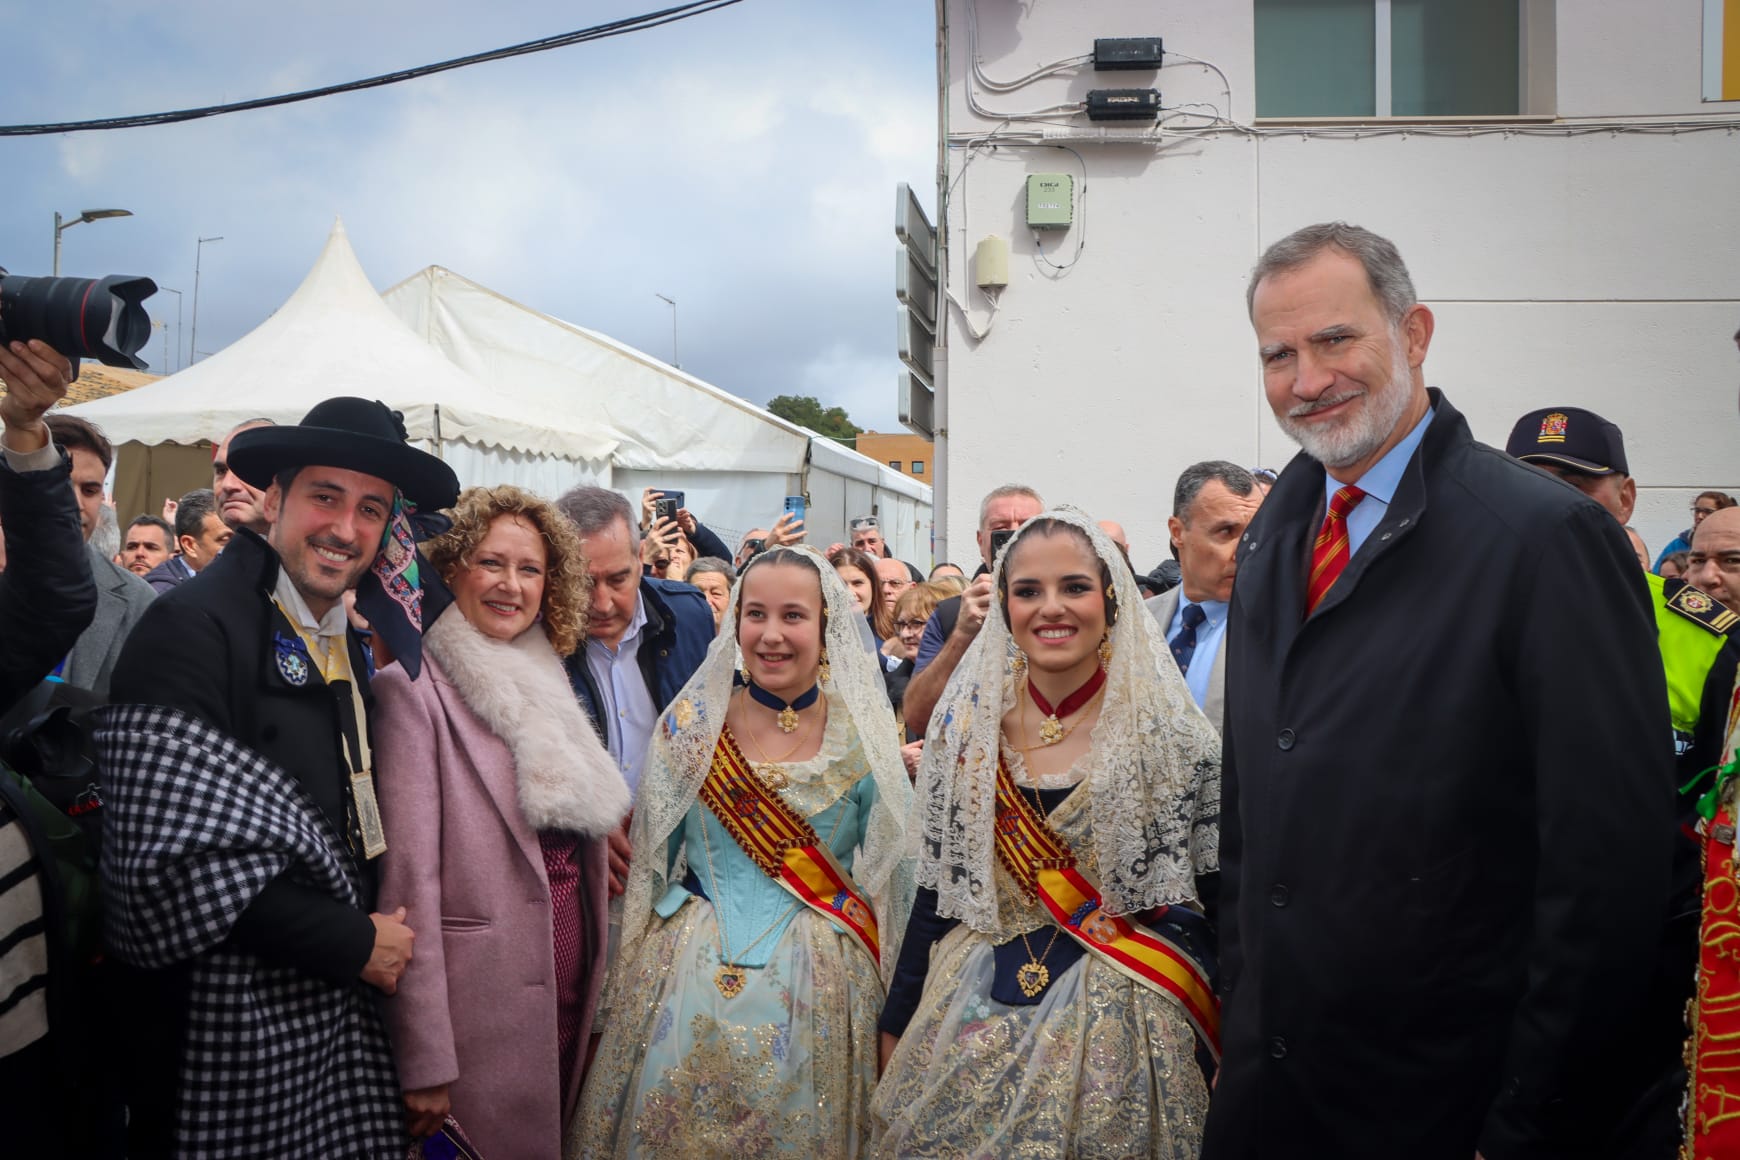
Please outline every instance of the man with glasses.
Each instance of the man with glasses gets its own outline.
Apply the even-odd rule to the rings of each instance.
[[[849,525],[851,547],[865,552],[877,559],[888,558],[891,554],[880,530],[879,518],[873,514],[851,518]]]
[[[1692,526],[1684,530],[1664,547],[1651,570],[1660,575],[1663,562],[1674,553],[1689,552],[1696,530],[1704,519],[1718,511],[1734,507],[1740,502],[1732,496],[1720,491],[1704,491],[1695,498],[1691,506]]]

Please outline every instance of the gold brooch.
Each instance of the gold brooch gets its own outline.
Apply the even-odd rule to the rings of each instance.
[[[1029,962],[1018,969],[1016,978],[1018,986],[1024,995],[1030,998],[1035,997],[1043,993],[1049,984],[1050,980],[1049,970],[1043,963]]]
[[[742,993],[747,979],[741,968],[729,965],[721,965],[715,973],[715,986],[725,999],[731,999]]]

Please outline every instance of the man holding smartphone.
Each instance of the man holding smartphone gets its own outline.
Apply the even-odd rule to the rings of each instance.
[[[922,737],[932,714],[952,673],[987,618],[993,597],[991,570],[999,550],[1018,527],[1044,510],[1044,502],[1035,490],[1025,485],[1005,485],[990,492],[982,501],[977,538],[983,565],[963,595],[940,602],[925,628],[903,704],[908,730]]]
[[[643,490],[641,504],[641,526],[643,533],[650,539],[662,542],[672,541],[678,531],[689,540],[696,558],[712,556],[722,559],[731,558],[728,546],[720,537],[702,524],[684,505],[685,492],[647,488]]]

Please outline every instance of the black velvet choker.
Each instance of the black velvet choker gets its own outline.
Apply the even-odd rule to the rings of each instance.
[[[750,698],[778,714],[778,724],[782,731],[788,734],[796,730],[798,723],[798,713],[816,703],[820,694],[819,684],[813,684],[807,691],[788,703],[752,682],[747,685]]]

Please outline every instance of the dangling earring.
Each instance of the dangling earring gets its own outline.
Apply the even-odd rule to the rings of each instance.
[[[820,661],[818,674],[819,684],[825,686],[831,684],[831,669],[829,663],[827,649],[825,645],[820,650]]]
[[[1011,675],[1017,680],[1021,679],[1027,668],[1027,659],[1025,653],[1017,647],[1009,663]]]
[[[740,674],[742,682],[746,687],[752,683],[749,669],[745,660],[741,669]]]
[[[1098,648],[1101,671],[1108,671],[1113,653],[1113,648],[1108,636],[1102,638]]]

